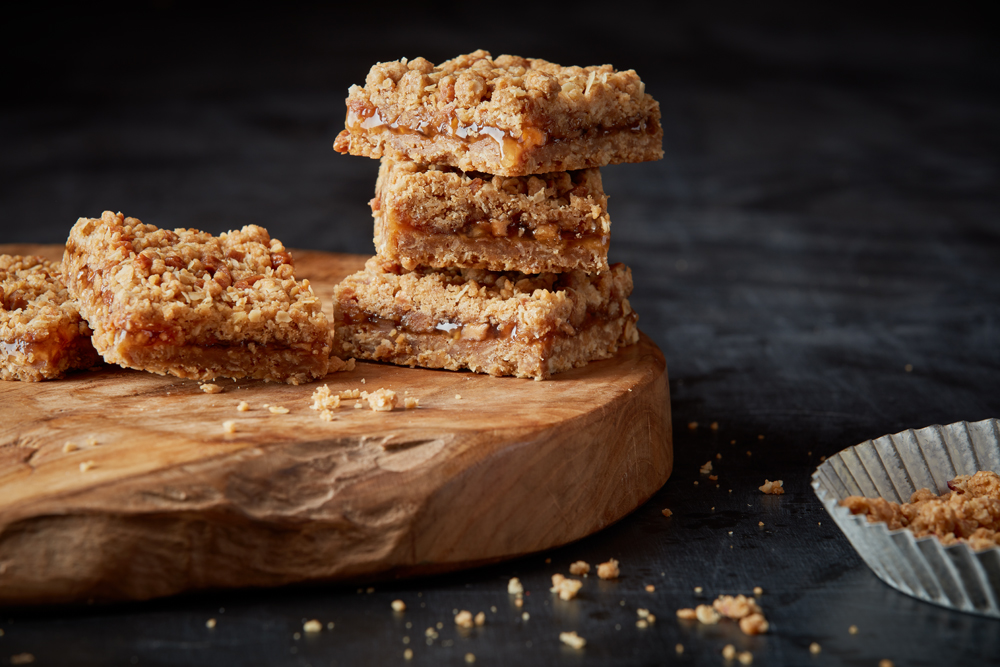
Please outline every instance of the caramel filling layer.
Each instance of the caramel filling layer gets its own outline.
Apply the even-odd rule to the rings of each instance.
[[[498,220],[470,222],[454,232],[431,230],[409,221],[407,216],[390,215],[388,226],[393,233],[425,237],[441,236],[450,237],[456,234],[468,240],[494,240],[515,243],[519,241],[537,242],[543,245],[586,249],[596,252],[606,252],[609,244],[609,235],[560,229],[555,223],[530,228],[517,220]]]

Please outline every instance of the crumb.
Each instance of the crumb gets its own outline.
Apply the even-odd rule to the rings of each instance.
[[[301,633],[297,632],[296,632],[292,634],[293,638],[293,639],[297,641],[301,638]]]
[[[527,622],[530,618],[530,614],[527,612],[523,612],[521,616],[522,620]]]
[[[906,364],[904,367],[904,371],[909,373],[913,371],[913,365],[911,364]]]
[[[652,584],[647,584],[645,587],[646,592],[651,593],[655,592],[655,586]]]
[[[758,527],[763,527],[765,524],[761,521],[758,522]]]
[[[366,593],[369,594],[374,593],[375,590],[374,587],[369,587],[366,589]]]
[[[272,406],[267,409],[273,414],[286,414],[290,412],[288,408],[281,406]]]
[[[25,652],[26,653],[15,654],[10,657],[10,665],[18,665],[31,664],[35,662],[35,657],[33,654]]]
[[[406,610],[406,605],[404,601],[400,599],[392,601],[391,606],[394,612],[402,612]]]
[[[696,595],[698,595],[702,594],[703,590],[704,589],[700,586],[696,586],[693,590]]]
[[[711,481],[716,481],[718,480],[718,476],[716,475],[709,475],[708,478]],[[718,484],[717,487],[718,489]]]
[[[327,623],[327,629],[330,630],[334,629],[335,625],[336,624],[332,621]]]
[[[550,564],[552,559],[549,557],[548,556],[545,560],[546,565],[547,564]]]
[[[578,635],[575,631],[570,632],[564,632],[560,633],[559,638],[561,642],[570,646],[576,649],[582,649],[586,644],[586,640]]]
[[[476,659],[474,654],[470,652],[466,654],[464,658],[466,663],[470,664],[475,663]]]
[[[710,429],[714,431],[716,431],[720,428],[718,422],[712,422],[710,425]]]
[[[409,648],[408,648],[404,650],[404,654],[403,655],[405,660],[411,660],[413,657],[413,650]]]
[[[589,573],[591,569],[590,565],[584,561],[580,560],[573,563],[569,566],[569,572],[574,575],[580,576],[581,575],[585,575]]]
[[[758,438],[758,440],[764,440],[765,435],[761,434],[757,436]]]
[[[474,618],[474,624],[477,626],[483,626],[486,621],[486,617],[484,612],[480,611]]]
[[[455,394],[455,400],[461,400],[462,398],[463,397],[459,394]]]
[[[354,404],[354,409],[361,409],[363,408],[363,404],[359,401]]]
[[[892,660],[887,659],[883,659],[879,661],[879,667],[894,667],[894,664]]]
[[[643,619],[640,619],[636,621],[636,627],[642,629],[646,629],[649,625],[647,620]]]
[[[416,409],[419,405],[419,399],[412,397],[405,397],[404,400],[404,409]]]
[[[722,616],[712,607],[708,605],[698,605],[695,609],[695,613],[697,620],[703,624],[717,624]]]
[[[821,646],[816,642],[812,642],[809,647],[809,652],[815,655],[821,653]]]
[[[319,419],[323,421],[330,422],[334,421],[335,418],[333,414],[330,410],[324,410],[319,414]]]
[[[606,580],[619,578],[620,574],[619,563],[616,559],[610,559],[607,562],[599,564],[598,567],[597,573],[600,578]]]
[[[735,658],[737,653],[735,647],[731,644],[727,644],[722,651],[722,655],[725,660],[730,661]]]
[[[650,614],[648,610],[649,609],[642,608],[638,608],[636,611],[638,617],[644,619],[648,618]]]
[[[347,360],[344,370],[349,372],[355,370],[356,366],[356,358],[351,358]]]
[[[359,389],[354,389],[352,390],[343,390],[337,393],[337,396],[342,399],[355,399],[360,398],[361,393]]]
[[[519,596],[515,598],[515,605],[518,609],[519,608],[523,607],[523,598]]]
[[[514,577],[509,580],[507,589],[509,594],[519,595],[523,594],[524,590],[523,586],[520,581],[517,577]]]
[[[752,664],[753,660],[753,656],[751,652],[747,651],[743,651],[738,654],[738,661],[743,665],[748,665]]]
[[[366,384],[366,380],[365,378],[361,378],[360,382],[363,384]]]
[[[454,620],[455,624],[464,628],[472,628],[474,623],[473,616],[468,610],[463,610],[454,616]]]
[[[858,634],[858,627],[855,625],[851,625],[848,630],[849,634],[854,635]]]
[[[746,454],[748,457],[752,456],[752,454],[750,450],[747,450]]]
[[[688,423],[688,428],[691,430],[696,430],[698,427],[698,422],[694,421],[692,421]]]
[[[318,388],[312,393],[311,398],[313,402],[311,409],[316,410],[328,410],[340,408],[341,398],[339,394],[332,394],[327,384]]]
[[[557,593],[562,600],[567,601],[575,598],[582,585],[582,581],[573,579],[567,578],[559,573],[552,575],[552,586],[549,592]]]
[[[826,461],[827,457],[825,456],[821,456],[819,460],[822,462]]]
[[[62,451],[66,453],[72,452],[78,450],[79,448],[75,443],[67,441],[63,446]]]
[[[383,388],[379,389],[369,394],[367,398],[370,406],[373,411],[392,411],[398,404],[398,398],[396,392],[392,390]]]
[[[697,486],[699,483],[696,479],[694,482],[694,486],[695,485]]]
[[[700,474],[707,474],[711,472],[713,468],[711,460],[710,460],[704,464],[700,467]]]
[[[319,633],[322,629],[322,625],[320,621],[316,619],[311,620],[307,621],[303,624],[303,630],[307,633],[312,633],[310,634]]]
[[[683,654],[684,650],[684,645],[679,643],[675,645],[675,651],[678,655]]]
[[[770,480],[765,479],[765,483],[758,488],[763,494],[779,495],[784,494],[783,484],[782,480],[768,481]]]
[[[245,412],[250,410],[250,404],[246,401],[240,401],[236,409],[241,412]]]
[[[722,456],[721,453],[717,453],[716,455],[716,459],[719,460],[721,460]]]
[[[726,595],[720,595],[713,603],[712,607],[717,611],[728,618],[738,620],[754,613],[760,613],[761,610],[756,601],[743,595],[732,596]]]
[[[763,590],[761,586],[758,586],[754,587],[753,592],[755,596],[759,596],[763,594]]]
[[[217,622],[215,618],[211,618],[207,620],[205,624],[206,628],[210,629],[214,629],[216,627],[217,623]]]
[[[232,434],[236,432],[236,422],[232,420],[227,420],[222,423],[223,432],[227,434]]]
[[[86,472],[96,467],[96,463],[91,460],[79,463],[79,468],[81,472]]]
[[[202,391],[207,394],[216,394],[221,393],[225,390],[222,386],[212,383],[207,383],[200,385],[201,392]]]
[[[98,442],[95,436],[88,436],[85,442],[89,447],[93,447],[98,446]]]
[[[673,514],[672,510],[668,509],[664,508],[666,509],[661,510],[661,514],[662,513],[664,517],[668,517],[669,518]]]
[[[749,635],[754,635],[766,633],[769,628],[769,624],[761,613],[757,612],[739,619],[739,625],[744,634]]]

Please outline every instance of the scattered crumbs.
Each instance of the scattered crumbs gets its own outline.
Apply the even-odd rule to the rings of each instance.
[[[700,586],[698,586],[693,589],[695,594],[697,595],[701,595],[704,589]]]
[[[906,364],[904,367],[904,371],[908,373],[913,371],[913,365],[911,364]]]
[[[281,406],[271,406],[267,409],[273,414],[285,414],[289,413],[289,409],[285,407]]]
[[[858,634],[859,631],[857,626],[855,625],[851,625],[848,630],[849,634],[854,635]]]
[[[722,651],[722,655],[725,660],[730,661],[736,658],[737,652],[733,644],[727,644]]]
[[[428,627],[425,631],[425,636],[430,639],[438,638],[438,634],[433,627]]]
[[[759,611],[739,619],[738,623],[740,628],[743,633],[749,636],[766,633],[769,628],[769,624],[764,617]]]
[[[311,409],[316,410],[329,410],[339,408],[341,401],[341,396],[338,394],[333,394],[327,385],[318,388],[312,393],[311,398],[313,402]]]
[[[578,635],[576,631],[570,632],[561,632],[559,638],[561,642],[575,649],[582,649],[586,644],[586,640]]]
[[[728,534],[731,535],[733,534],[733,531],[728,531]]]
[[[463,610],[454,616],[454,623],[460,627],[467,628],[472,628],[474,624],[472,613],[466,610]]]
[[[411,660],[413,657],[413,650],[409,648],[408,648],[404,650],[403,656],[405,660]]]
[[[779,480],[770,481],[765,478],[765,483],[758,488],[763,494],[780,495],[784,494],[783,481]]]
[[[712,625],[718,623],[722,616],[711,606],[702,604],[704,605],[698,605],[695,609],[695,615],[698,621],[703,624]]]
[[[640,629],[646,629],[648,626],[648,621],[644,619],[638,619],[636,622],[636,627]]]
[[[718,422],[712,422],[710,425],[710,429],[714,431],[716,431],[720,428]]]
[[[484,612],[479,611],[474,618],[474,624],[477,626],[481,626],[485,625],[486,617]]]
[[[731,493],[734,491],[731,489],[729,489],[728,492]]]
[[[303,625],[303,630],[307,633],[313,634],[321,632],[322,628],[322,625],[320,621],[316,619],[306,621]]]
[[[652,584],[647,584],[645,587],[646,592],[651,593],[655,592],[655,586]]]
[[[764,525],[765,524],[761,521],[758,522],[758,527],[763,527]]]
[[[363,408],[363,404],[359,401],[354,404],[354,409],[361,409]]]
[[[819,460],[821,461],[819,462],[823,462],[825,461],[827,457],[825,456],[821,456]]]
[[[697,486],[700,483],[696,480],[692,483]]]
[[[319,418],[321,421],[331,422],[335,420],[333,413],[329,410],[324,410],[320,413]]]
[[[507,589],[509,594],[518,595],[523,594],[524,590],[523,585],[517,577],[514,577],[509,580]]]
[[[25,653],[16,654],[11,656],[10,661],[10,665],[18,665],[31,664],[35,662],[35,658],[33,654],[25,652]]]
[[[517,596],[515,600],[515,605],[518,609],[523,607],[523,598],[519,596]]]
[[[419,399],[414,397],[404,397],[404,409],[416,409],[419,405]]]
[[[394,612],[402,612],[406,610],[406,605],[404,601],[400,599],[392,601],[391,606]]]
[[[692,608],[683,608],[676,611],[677,618],[683,620],[697,620],[696,610]]]
[[[561,600],[567,601],[575,598],[583,584],[580,580],[565,578],[562,574],[552,574],[552,586],[549,592],[557,593]]]
[[[763,591],[762,587],[758,586],[754,587],[753,592],[755,596],[759,596],[763,594],[764,591]]]
[[[678,643],[675,647],[675,652],[679,655],[684,653],[684,648],[683,644]]]
[[[85,441],[85,442],[89,447],[93,447],[98,446],[98,442],[95,436],[88,436]]]
[[[466,663],[470,664],[475,663],[476,659],[474,654],[470,652],[471,653],[466,653],[464,658]]]
[[[97,464],[92,460],[88,460],[79,464],[79,468],[81,472],[86,472],[94,468]]]
[[[530,619],[530,615],[527,611],[523,612],[521,616],[522,620],[526,622]]]
[[[721,460],[722,456],[721,453],[717,453],[716,455],[716,459],[719,460]]]
[[[361,378],[360,382],[362,383],[360,384],[366,384],[366,380],[365,378]]]
[[[227,420],[222,423],[223,432],[227,434],[232,434],[236,432],[236,422],[232,420]]]
[[[225,390],[222,386],[212,383],[208,383],[200,385],[200,390],[207,394],[216,394],[221,393]]]
[[[822,525],[821,522],[817,522],[817,525],[820,526]]]
[[[372,410],[377,412],[392,411],[398,404],[398,398],[396,392],[390,389],[380,388],[366,396]]]
[[[351,389],[349,390],[343,390],[338,392],[337,396],[342,399],[355,399],[360,398],[361,393],[359,389]]]
[[[671,517],[673,513],[671,509],[664,508],[661,512],[664,517]]]
[[[688,428],[691,430],[696,430],[698,427],[698,422],[696,421],[692,421],[688,423]]]
[[[216,619],[214,618],[209,618],[206,622],[205,624],[206,628],[210,629],[214,629],[216,627],[217,623]]]
[[[240,401],[236,409],[241,412],[245,412],[250,410],[250,404],[246,401]]]
[[[709,510],[714,512],[715,511],[715,507],[714,506],[710,508],[711,509]]]
[[[591,570],[591,566],[585,561],[580,560],[573,563],[569,566],[569,571],[571,574],[579,576],[588,574]]]
[[[713,468],[711,460],[702,465],[699,470],[701,474],[707,474],[711,472]]]
[[[609,561],[599,564],[597,572],[599,578],[606,580],[619,578],[620,574],[619,562],[614,559],[609,559]]]
[[[461,400],[462,398],[463,397],[459,394],[455,394],[455,400]]]
[[[879,667],[894,667],[894,664],[892,660],[887,659],[883,659],[879,661]]]
[[[809,647],[809,652],[815,655],[821,653],[821,646],[816,642],[812,642]]]
[[[62,451],[66,453],[72,452],[78,450],[79,448],[75,443],[68,441],[63,445]]]
[[[716,475],[709,475],[708,478],[711,481],[716,481],[718,480],[718,476]],[[717,487],[718,489],[718,484]]]
[[[747,651],[743,651],[738,654],[738,661],[743,665],[748,665],[752,664],[753,660],[753,656],[751,652]]]

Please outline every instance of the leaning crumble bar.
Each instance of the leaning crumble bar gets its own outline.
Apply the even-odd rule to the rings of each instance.
[[[82,320],[75,303],[70,297],[62,278],[60,264],[37,256],[0,255],[0,380],[38,381],[59,378],[71,369],[85,369],[99,363],[99,357],[90,340],[91,332],[86,322]]]
[[[576,271],[597,272],[606,270],[610,228],[606,197],[598,168],[511,178],[473,172],[463,172],[453,167],[429,166],[397,161],[383,158],[372,205],[375,222],[375,246],[382,263],[397,264],[405,269],[457,267],[530,273]]]
[[[565,67],[542,60],[503,55],[493,60],[488,52],[481,50],[435,65],[423,58],[376,64],[369,72],[364,87],[351,86],[347,100],[346,129],[339,134],[333,148],[340,153],[446,165],[503,176],[517,176],[661,159],[663,153],[659,106],[633,70],[617,71],[610,66]]]
[[[278,240],[271,239],[266,230],[254,225],[216,236],[192,229],[166,230],[106,211],[100,219],[80,218],[71,231],[62,263],[70,292],[79,302],[80,311],[93,329],[93,344],[108,362],[136,369],[204,380],[216,377],[250,378],[299,383],[324,376],[328,370],[331,339],[328,322],[307,280],[295,281],[291,255]]]
[[[494,272],[477,269],[426,269],[398,273],[384,270],[376,258],[371,258],[364,269],[346,278],[335,290],[335,349],[341,354],[402,365],[455,370],[465,368],[482,373],[544,379],[553,374],[613,355],[618,348],[638,341],[637,318],[627,299],[632,289],[631,272],[621,263],[598,275],[577,271],[528,275],[515,272]]]

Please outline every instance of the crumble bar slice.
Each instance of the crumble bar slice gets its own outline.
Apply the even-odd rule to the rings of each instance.
[[[378,255],[386,266],[397,264],[408,271],[422,266],[435,268],[456,267],[532,273],[578,270],[597,272],[607,270],[610,221],[599,169],[592,169],[509,178],[476,172],[463,172],[453,167],[429,166],[383,159],[376,188],[376,196],[371,202],[375,223],[375,243]]]
[[[482,373],[544,379],[555,373],[584,365],[590,360],[612,357],[619,347],[638,341],[637,316],[626,299],[632,289],[631,272],[621,263],[598,275],[577,271],[531,275],[514,272],[494,272],[478,269],[423,269],[398,273],[386,270],[372,257],[363,270],[346,278],[335,290],[335,349],[346,355],[404,365],[455,370],[465,368]]]
[[[76,303],[71,299],[62,278],[60,264],[37,256],[0,255],[0,380],[38,381],[59,378],[72,369],[85,369],[99,363],[99,357],[90,340],[91,331],[86,322],[81,319]]]
[[[203,380],[219,377],[266,379],[298,384],[327,374],[332,339],[328,322],[307,280],[295,281],[291,254],[262,228],[252,225],[217,236],[191,229],[166,230],[106,211],[100,219],[80,218],[71,231],[63,260],[70,292],[79,302],[80,311],[93,329],[93,344],[108,362],[136,369]]]
[[[333,148],[340,153],[454,166],[466,171],[479,171],[502,176],[517,176],[661,159],[663,154],[659,106],[633,70],[617,71],[610,66],[565,67],[542,60],[503,55],[493,60],[488,52],[481,50],[435,65],[423,58],[376,64],[369,72],[364,87],[351,86],[347,103],[346,129],[339,134]]]

